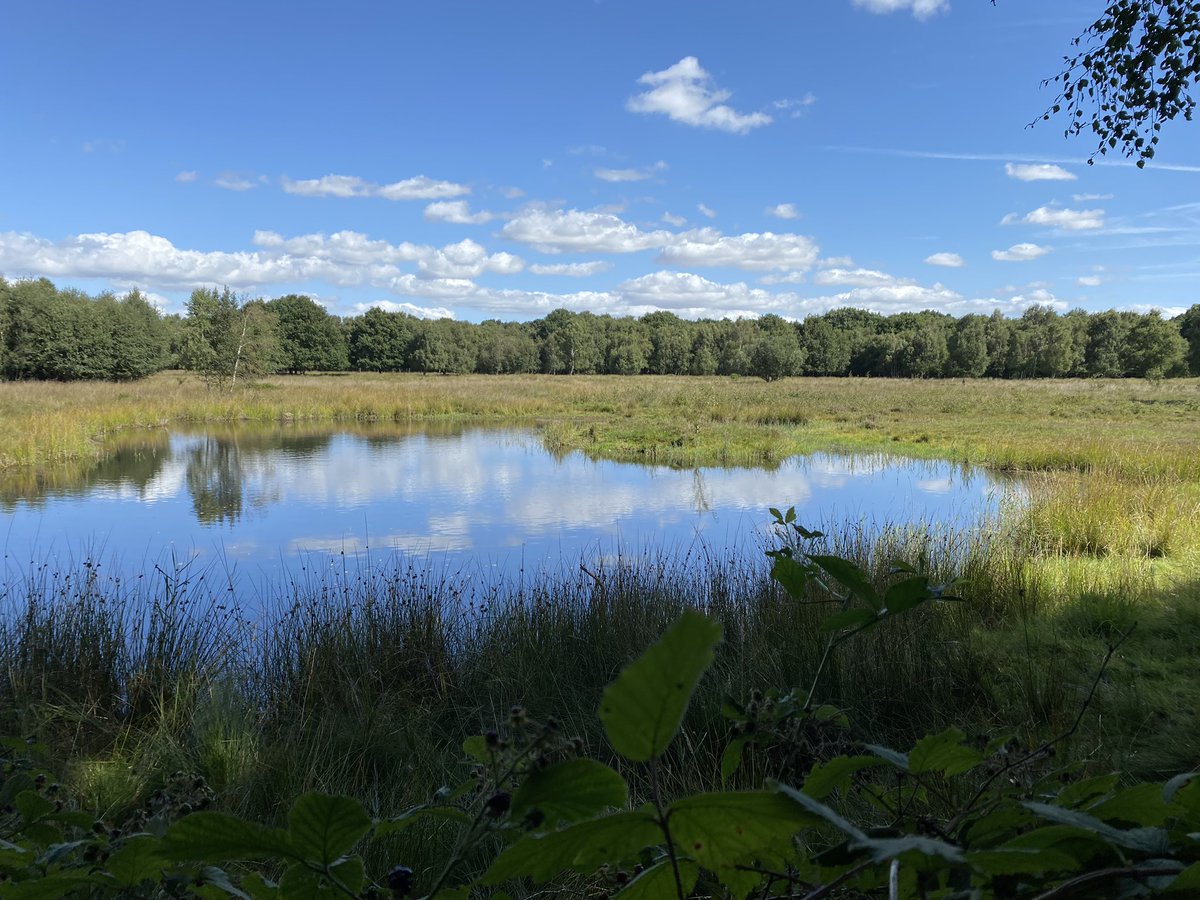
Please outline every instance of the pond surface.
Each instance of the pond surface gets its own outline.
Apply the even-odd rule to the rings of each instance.
[[[106,459],[82,470],[0,480],[0,539],[10,572],[46,562],[63,567],[89,560],[116,560],[117,567],[143,571],[164,560],[208,559],[241,575],[269,578],[295,568],[400,561],[501,576],[578,565],[580,560],[653,549],[669,552],[758,550],[769,519],[768,508],[794,506],[805,525],[932,523],[962,530],[996,513],[1011,484],[978,470],[952,464],[863,455],[816,454],[787,460],[775,468],[673,468],[591,460],[579,452],[557,457],[546,450],[535,431],[473,428],[444,430],[390,428],[325,431],[280,427],[127,435]]]

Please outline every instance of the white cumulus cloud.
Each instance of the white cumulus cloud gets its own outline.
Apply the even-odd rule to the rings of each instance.
[[[420,273],[429,278],[476,278],[486,272],[501,274],[514,274],[524,269],[524,262],[519,257],[504,252],[489,254],[483,246],[469,239],[425,253],[418,261]]]
[[[993,250],[991,256],[996,260],[1001,261],[1016,262],[1033,260],[1050,252],[1050,248],[1027,242],[1015,244],[1006,250]]]
[[[1008,177],[1022,181],[1065,180],[1076,180],[1077,176],[1057,165],[1049,164],[1020,164],[1006,163],[1005,170]]]
[[[776,234],[771,232],[724,235],[712,228],[703,228],[674,236],[663,248],[658,258],[660,262],[676,265],[693,266],[729,266],[751,271],[791,270],[801,271],[811,268],[817,261],[818,247],[809,237],[795,234]]]
[[[630,111],[649,114],[663,114],[675,121],[688,125],[742,134],[770,123],[773,117],[761,112],[741,113],[724,103],[731,97],[731,92],[716,87],[710,74],[701,67],[696,57],[688,56],[666,69],[658,72],[647,72],[637,81],[649,89],[628,99],[627,107]]]
[[[817,262],[818,247],[811,238],[799,234],[766,232],[728,235],[710,227],[678,233],[665,230],[646,231],[610,212],[529,208],[518,214],[500,232],[506,238],[530,245],[541,252],[628,253],[657,249],[659,263],[689,267],[733,267],[748,271],[805,271]]]
[[[482,224],[490,221],[496,216],[492,213],[485,211],[471,213],[467,201],[462,200],[436,201],[427,205],[424,212],[425,220],[444,222],[454,224]]]
[[[394,245],[353,231],[285,237],[271,230],[254,232],[254,251],[201,251],[178,248],[167,238],[140,230],[122,233],[79,234],[56,242],[20,232],[0,233],[0,270],[22,276],[61,278],[105,278],[118,287],[140,286],[155,291],[185,290],[222,283],[238,290],[256,289],[264,285],[322,281],[342,286],[375,285],[388,288],[401,276],[425,280],[476,277],[484,273],[513,274],[524,269],[524,261],[510,253],[489,253],[481,245],[469,240],[439,248],[405,242]],[[417,272],[404,273],[403,265],[415,263]]]
[[[1074,231],[1099,229],[1104,226],[1105,211],[1101,209],[1076,210],[1062,207],[1042,206],[1021,217],[1014,213],[1010,213],[1002,220],[1002,224],[1013,224],[1018,222],[1051,227],[1067,231]]]
[[[1161,318],[1168,319],[1175,318],[1182,315],[1189,310],[1187,307],[1177,306],[1157,306],[1149,304],[1132,304],[1123,308],[1143,315],[1157,312]]]
[[[717,211],[702,203],[697,205],[698,211],[707,218],[712,219],[716,218],[718,214]]]
[[[670,271],[659,271],[628,280],[617,286],[616,292],[622,304],[634,314],[665,308],[689,319],[707,315],[716,318],[752,317],[771,311],[781,315],[794,313],[797,301],[793,294],[779,295],[738,282],[730,284],[714,282],[692,273]]]
[[[890,286],[916,283],[908,279],[900,279],[881,271],[862,268],[847,269],[839,268],[824,268],[817,272],[813,279],[813,283],[821,285],[827,285],[865,287]]]
[[[611,213],[536,209],[532,208],[518,214],[503,227],[501,234],[506,238],[531,245],[537,250],[547,253],[576,252],[626,253],[661,247],[671,238],[671,233],[664,231],[646,232]]]
[[[798,218],[800,214],[795,205],[791,203],[781,203],[774,206],[768,207],[764,210],[766,215],[781,219],[790,220]]]
[[[397,312],[423,319],[452,319],[456,317],[453,311],[443,307],[421,307],[408,302],[400,302],[388,300],[379,300],[363,303],[358,303],[353,306],[354,315],[360,315],[372,308],[379,308],[387,312]]]
[[[953,268],[963,267],[965,263],[964,259],[958,254],[950,252],[937,252],[925,258],[924,263],[931,265]]]
[[[191,170],[186,170],[178,173],[175,177],[175,181],[182,183],[190,183],[195,182],[198,178],[198,172]]]

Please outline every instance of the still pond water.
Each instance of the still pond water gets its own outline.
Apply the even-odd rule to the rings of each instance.
[[[207,560],[249,580],[268,579],[303,568],[402,562],[500,578],[576,565],[581,561],[654,549],[673,554],[759,550],[769,519],[767,508],[794,506],[805,525],[934,523],[961,530],[995,514],[1014,486],[990,474],[952,464],[863,455],[816,454],[787,460],[775,468],[674,468],[591,460],[579,452],[557,457],[546,450],[535,431],[495,429],[409,430],[394,428],[319,431],[280,427],[192,432],[154,432],[124,440],[105,460],[85,470],[0,481],[0,536],[9,576],[45,562],[61,568],[100,558],[119,569],[145,571],[162,561]]]

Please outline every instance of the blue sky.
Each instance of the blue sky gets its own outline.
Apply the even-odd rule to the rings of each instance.
[[[376,306],[468,320],[535,318],[559,307],[620,315],[667,309],[686,317],[777,314],[793,318],[838,307],[1018,314],[1029,306],[1182,310],[1200,299],[1200,122],[1167,125],[1157,161],[1142,172],[1122,158],[1085,165],[1091,142],[1064,138],[1059,120],[1026,128],[1054,98],[1039,82],[1055,74],[1072,38],[1103,11],[1102,0],[778,0],[744,3],[546,0],[503,4],[479,2],[99,3],[7,3],[0,12],[6,50],[0,58],[0,272],[9,279],[42,276],[91,291],[138,287],[172,311],[198,286],[226,285],[250,297],[306,292],[340,315]]]

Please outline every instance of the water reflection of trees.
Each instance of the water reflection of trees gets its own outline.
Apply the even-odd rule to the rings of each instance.
[[[185,481],[197,520],[204,525],[233,524],[245,514],[248,504],[247,481],[256,474],[262,482],[260,502],[269,503],[271,499],[267,490],[276,459],[304,460],[315,459],[328,450],[333,434],[327,431],[298,431],[282,429],[245,430],[229,429],[202,434],[194,438],[187,451]]]
[[[197,520],[204,525],[235,523],[242,513],[244,501],[242,460],[236,440],[225,440],[212,436],[204,436],[188,450],[186,469],[186,484]]]
[[[160,474],[171,456],[169,436],[164,430],[127,435],[112,443],[108,453],[99,460],[78,460],[57,466],[18,469],[4,472],[0,484],[0,509],[11,513],[21,502],[37,507],[50,498],[84,496],[100,489],[129,489],[144,497],[148,487]]]

